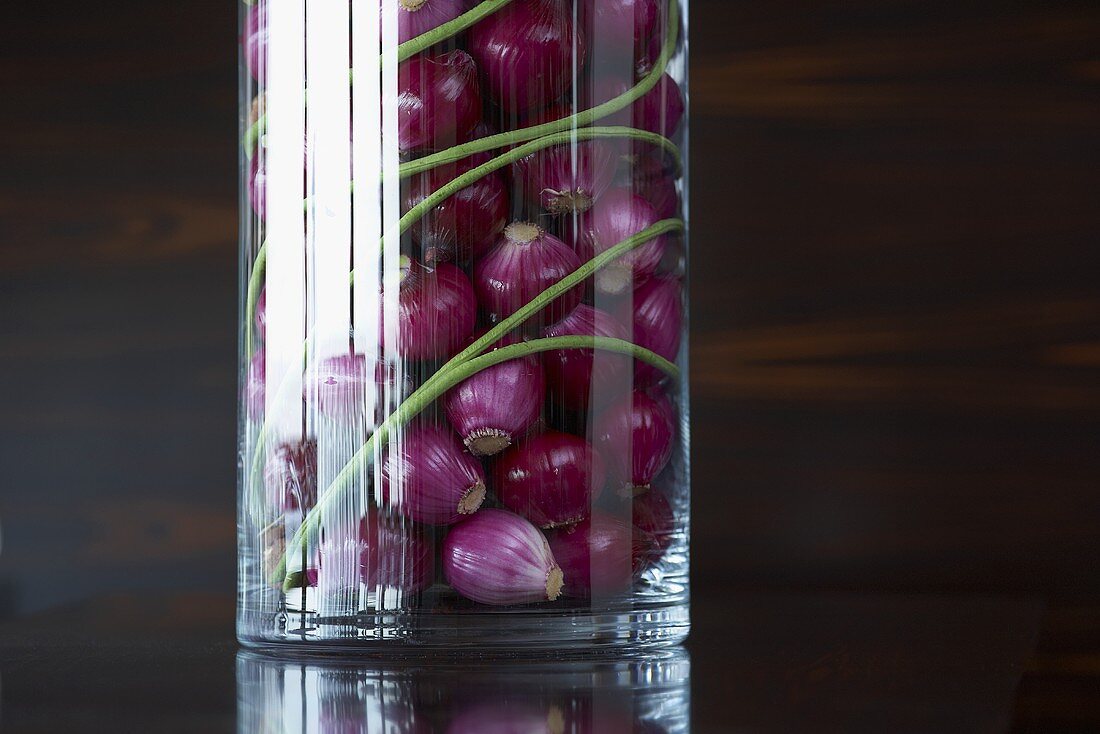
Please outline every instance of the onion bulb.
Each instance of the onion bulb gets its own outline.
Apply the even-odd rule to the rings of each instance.
[[[444,541],[442,557],[444,575],[448,583],[460,594],[476,602],[491,605],[508,605],[557,600],[564,582],[562,571],[551,552],[546,538],[533,524],[516,514],[500,509],[485,509],[452,528]]]

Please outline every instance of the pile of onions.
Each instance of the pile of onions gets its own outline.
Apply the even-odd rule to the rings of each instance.
[[[310,537],[310,561],[300,574],[308,587],[337,574],[339,582],[381,592],[456,594],[475,606],[543,605],[626,594],[680,537],[675,368],[684,322],[683,272],[673,220],[682,216],[679,144],[686,99],[665,68],[672,43],[668,0],[512,0],[492,9],[471,0],[380,0],[381,26],[402,45],[395,65],[381,67],[387,114],[396,116],[396,139],[383,141],[386,154],[401,165],[399,185],[386,178],[383,219],[400,210],[400,225],[384,231],[381,262],[401,269],[378,280],[361,277],[374,243],[362,244],[355,224],[350,334],[307,322],[308,345],[287,381],[268,383],[267,280],[251,279],[241,404],[248,430],[258,505],[265,503],[264,572],[273,570],[297,528],[326,509],[319,537]],[[266,233],[266,91],[269,0],[258,0],[243,16],[242,59],[258,87],[250,124],[246,193],[260,232]],[[265,403],[277,395],[282,409],[302,400],[302,424],[265,424]],[[355,170],[352,196],[356,207],[377,197],[377,177]],[[565,120],[634,90],[636,97],[594,120]],[[354,485],[361,493],[353,506],[327,500],[323,491],[346,491]],[[324,295],[315,282],[305,289],[308,316]],[[377,323],[364,324],[361,304],[377,302]],[[355,102],[352,123],[378,116]],[[369,74],[369,62],[356,59],[354,82]],[[319,470],[334,478],[328,490],[318,485]],[[589,126],[628,128],[581,133]],[[537,135],[523,128],[551,125]]]

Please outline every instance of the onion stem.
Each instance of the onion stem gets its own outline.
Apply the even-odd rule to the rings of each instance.
[[[247,320],[245,331],[246,354],[252,356],[254,349],[255,316],[259,295],[263,287],[266,270],[266,240],[257,251],[247,286],[245,313]]]

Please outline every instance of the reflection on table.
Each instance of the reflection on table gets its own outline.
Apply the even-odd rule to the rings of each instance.
[[[238,732],[252,734],[256,732],[431,734],[616,734],[634,732],[649,734],[682,734],[689,731],[690,665],[686,650],[675,648],[629,657],[546,660],[431,658],[396,661],[270,657],[257,652],[241,651],[237,657],[238,703]]]

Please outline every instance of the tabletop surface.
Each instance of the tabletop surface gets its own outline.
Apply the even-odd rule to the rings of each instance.
[[[588,718],[563,731],[733,732],[894,732],[1030,732],[1052,734],[1100,730],[1100,609],[1087,606],[1054,608],[1028,598],[934,595],[730,593],[695,600],[694,628],[686,650],[664,663],[652,652],[646,675],[606,675],[629,661],[606,655],[567,662],[435,657],[417,660],[332,658],[282,661],[241,652],[232,638],[232,599],[219,596],[114,596],[9,622],[0,629],[0,722],[5,732],[107,731],[270,731],[452,732],[476,701],[480,722],[497,722],[534,701],[546,711],[570,711],[583,701],[590,711],[613,710],[623,701],[640,717],[593,729]],[[548,729],[526,725],[509,732],[538,734]],[[342,729],[331,721],[335,710],[342,716]]]

